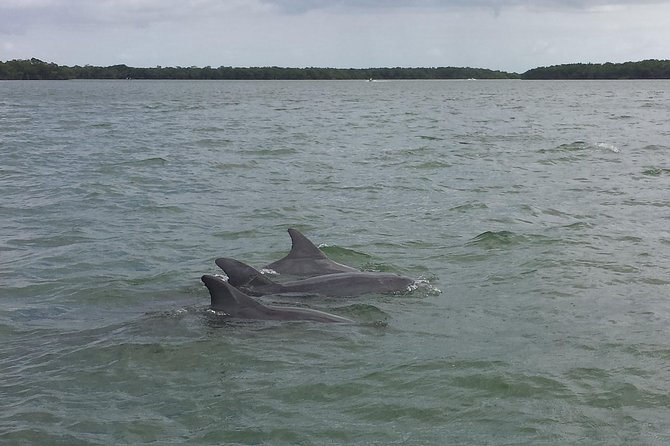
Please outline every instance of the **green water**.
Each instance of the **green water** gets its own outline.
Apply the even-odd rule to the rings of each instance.
[[[0,82],[0,443],[9,445],[150,444],[241,444],[666,445],[670,440],[670,351],[668,333],[670,314],[670,83],[665,81],[577,82],[466,81],[340,82],[38,81]],[[268,299],[332,312],[356,320],[356,325],[226,321],[207,311],[209,296],[199,276],[219,272],[212,260],[226,255],[259,267],[284,255],[290,247],[288,227],[298,228],[337,261],[368,270],[391,271],[426,280],[430,284],[406,296],[371,295],[353,299]]]

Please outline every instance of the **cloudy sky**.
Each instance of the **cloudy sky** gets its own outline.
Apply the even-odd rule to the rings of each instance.
[[[467,66],[523,72],[533,67],[576,62],[619,62],[649,59],[670,59],[670,0],[73,0],[0,0],[0,60],[35,58],[64,65],[101,65],[126,64],[132,66],[227,66],[354,67]]]

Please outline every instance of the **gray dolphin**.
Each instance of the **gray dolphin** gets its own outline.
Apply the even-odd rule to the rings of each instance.
[[[252,267],[234,259],[226,258],[218,258],[215,262],[226,274],[229,278],[228,283],[248,294],[258,296],[269,294],[314,294],[337,297],[353,297],[371,293],[396,293],[408,291],[416,280],[410,278],[391,273],[365,272],[354,272],[330,274],[282,283],[276,283],[266,277]]]
[[[267,265],[263,268],[272,270],[282,275],[302,277],[310,277],[322,275],[346,272],[359,272],[355,268],[338,263],[329,259],[323,252],[301,233],[295,229],[290,228],[288,231],[292,241],[291,251],[283,258]]]
[[[208,289],[211,297],[211,308],[216,311],[221,311],[234,318],[243,319],[267,320],[295,321],[300,320],[320,322],[354,323],[350,319],[316,310],[291,307],[266,306],[261,304],[220,278],[212,275],[203,275],[201,279]]]

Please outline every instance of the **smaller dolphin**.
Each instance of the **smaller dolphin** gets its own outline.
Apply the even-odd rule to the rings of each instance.
[[[316,310],[291,307],[285,307],[265,306],[250,297],[218,277],[210,275],[203,275],[201,279],[208,289],[211,296],[211,308],[216,311],[221,311],[234,318],[243,319],[266,320],[296,321],[300,320],[322,322],[354,323],[350,319]]]
[[[276,283],[266,277],[252,267],[234,259],[226,258],[219,258],[214,261],[226,274],[229,278],[228,283],[248,294],[258,296],[269,294],[315,294],[336,297],[353,297],[371,293],[396,293],[408,291],[416,280],[410,278],[391,273],[363,272],[354,272],[330,274],[282,283]]]
[[[292,241],[291,252],[281,259],[266,265],[263,269],[269,269],[274,271],[281,275],[285,275],[301,277],[310,277],[322,275],[346,272],[358,272],[357,269],[336,262],[329,259],[323,252],[301,233],[295,229],[290,228],[288,231]]]

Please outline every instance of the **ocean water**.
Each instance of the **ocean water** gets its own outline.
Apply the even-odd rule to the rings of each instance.
[[[670,81],[539,82],[525,81],[274,82],[192,81],[1,81],[0,87],[0,445],[174,444],[667,445],[670,440]],[[371,295],[349,299],[267,297],[264,301],[321,309],[354,319],[351,325],[296,322],[228,321],[208,311],[209,296],[199,277],[218,272],[213,259],[227,255],[259,267],[284,255],[290,247],[289,226],[301,230],[335,260],[367,270],[397,272],[421,279],[425,285],[406,295]]]

